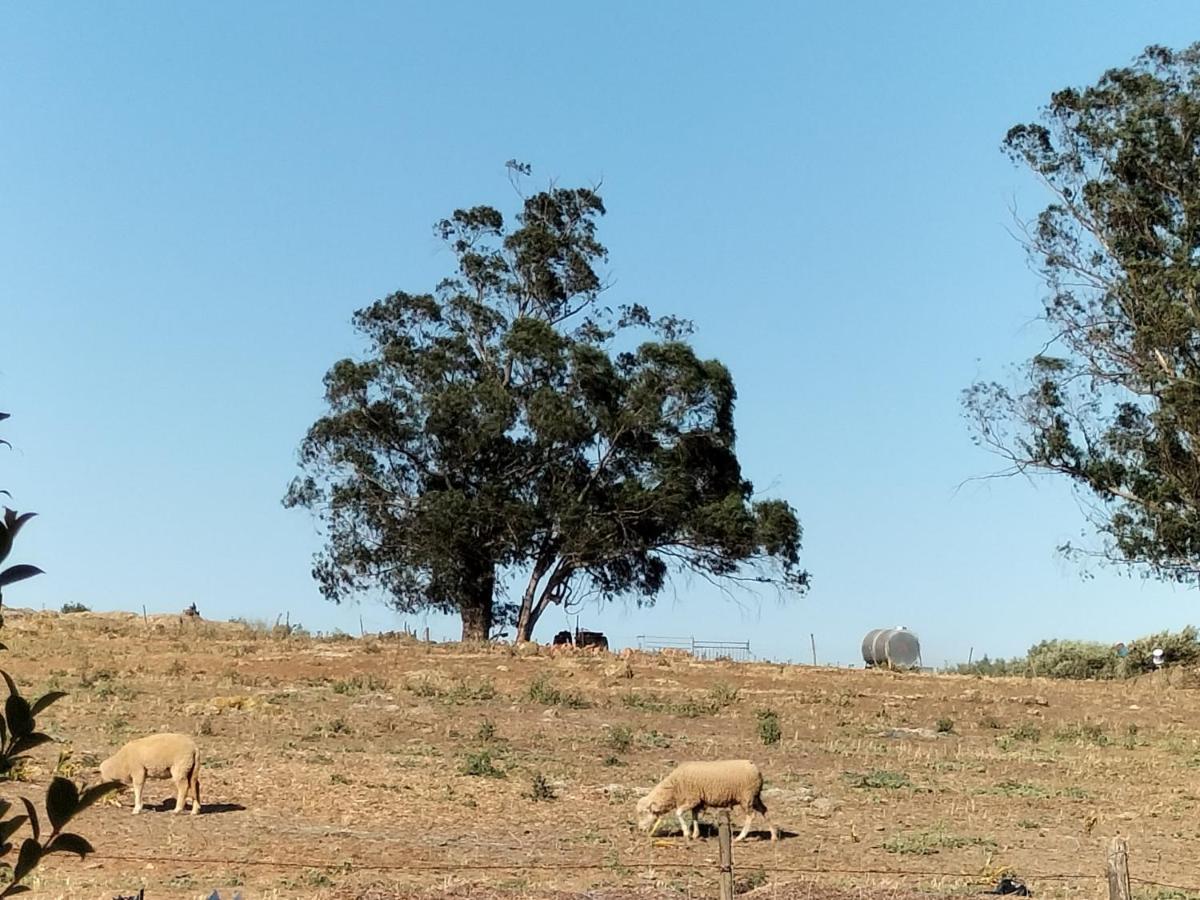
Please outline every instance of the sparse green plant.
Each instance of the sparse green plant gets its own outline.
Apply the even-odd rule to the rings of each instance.
[[[1036,743],[1041,740],[1042,732],[1039,727],[1031,723],[1023,723],[1010,729],[1008,736],[1015,741],[1024,742]]]
[[[1049,792],[1035,785],[1008,780],[1000,782],[992,788],[984,789],[981,793],[994,794],[1007,797],[1017,797],[1029,799],[1049,796]]]
[[[552,785],[540,771],[532,775],[530,790],[526,795],[527,798],[535,802],[546,802],[555,800],[556,796]]]
[[[758,738],[761,743],[768,746],[778,743],[782,736],[782,732],[780,720],[776,711],[772,709],[763,709],[756,712]]]
[[[496,729],[494,723],[489,719],[485,717],[480,724],[476,734],[476,740],[481,743],[489,743],[495,740],[496,734]]]
[[[349,678],[332,682],[331,687],[335,694],[352,695],[363,693],[387,691],[390,686],[387,681],[372,674],[358,674]]]
[[[352,733],[352,727],[343,717],[337,717],[329,722],[325,729],[326,733],[337,735],[347,735]]]
[[[906,774],[887,770],[874,770],[867,773],[859,773],[847,772],[844,776],[851,787],[863,789],[887,789],[892,790],[912,787],[912,782]]]
[[[725,682],[718,682],[710,689],[709,694],[713,706],[720,709],[733,705],[738,702],[740,693],[738,688]]]
[[[888,852],[900,854],[925,855],[935,854],[944,849],[957,849],[970,846],[995,847],[995,842],[985,838],[960,836],[948,832],[944,825],[940,824],[932,829],[899,834],[885,840],[881,847]]]
[[[766,873],[763,869],[756,869],[739,878],[735,883],[734,890],[735,895],[738,894],[747,893],[767,884],[769,879]]]
[[[999,730],[1003,727],[1000,721],[994,716],[990,714],[986,714],[980,718],[979,723],[980,727],[992,730]]]
[[[1138,738],[1139,730],[1136,723],[1129,723],[1126,728],[1123,744],[1124,748],[1130,750],[1135,749],[1139,744]]]
[[[609,755],[603,759],[603,765],[610,767],[619,767],[625,764],[615,755]]]
[[[493,760],[491,750],[483,749],[475,752],[468,753],[465,757],[461,772],[466,775],[479,777],[502,778],[506,777],[506,772],[497,766]]]
[[[61,611],[64,614],[82,613],[90,611],[89,607],[81,603],[75,602],[70,602],[62,604]]]
[[[629,751],[633,744],[634,737],[632,729],[626,725],[616,725],[609,729],[606,738],[607,744],[618,753],[624,753]]]
[[[576,692],[564,691],[551,684],[547,675],[541,674],[530,685],[528,689],[528,698],[534,702],[549,706],[562,706],[574,709],[581,709],[588,708],[592,705],[584,698]]]
[[[936,734],[952,734],[954,731],[954,721],[948,717],[941,717],[936,720],[935,727]]]

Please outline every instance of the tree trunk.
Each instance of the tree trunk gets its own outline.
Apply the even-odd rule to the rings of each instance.
[[[516,631],[516,642],[521,643],[531,641],[533,630],[541,616],[551,602],[561,602],[557,591],[570,576],[572,570],[564,566],[561,561],[549,578],[535,603],[530,602],[531,598],[527,598],[522,605]]]
[[[489,570],[486,574],[481,575],[478,580],[478,586],[474,596],[464,603],[460,610],[462,625],[462,641],[466,642],[470,641],[483,642],[488,640],[493,625],[494,595],[495,580],[493,571]]]
[[[532,640],[532,633],[541,609],[535,611],[535,601],[538,586],[553,561],[552,549],[548,538],[543,544],[542,550],[535,563],[524,592],[516,625],[516,642],[523,643]]]

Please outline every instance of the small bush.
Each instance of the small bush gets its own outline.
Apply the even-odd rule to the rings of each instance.
[[[81,603],[71,602],[67,602],[61,608],[61,612],[64,614],[81,613],[90,611],[89,607]]]
[[[607,742],[610,747],[618,753],[624,753],[629,751],[633,744],[633,732],[627,725],[617,725],[610,729],[607,736]]]
[[[390,684],[384,679],[379,678],[371,674],[363,675],[359,674],[346,679],[332,682],[331,687],[335,694],[352,695],[370,692],[380,692],[388,690]]]
[[[538,772],[532,776],[530,790],[526,796],[529,799],[535,802],[546,802],[555,800],[556,796],[550,783],[542,773]]]
[[[480,724],[476,734],[476,740],[482,743],[490,743],[495,739],[496,735],[495,725],[490,719],[484,718]]]
[[[756,712],[758,737],[763,745],[773,745],[779,742],[782,736],[781,726],[778,714],[772,709],[767,709]]]
[[[728,706],[735,704],[739,698],[739,689],[724,682],[719,682],[710,689],[709,694],[712,705],[718,709],[722,709]]]
[[[478,752],[468,753],[463,763],[462,774],[479,777],[502,778],[506,777],[506,772],[495,765],[490,750],[485,749]]]
[[[951,734],[954,730],[954,724],[953,720],[947,717],[940,717],[935,724],[935,731],[940,734]]]
[[[541,675],[531,683],[528,689],[528,696],[531,701],[548,706],[562,706],[574,709],[581,709],[588,708],[592,705],[584,698],[576,692],[563,691],[550,683],[548,676]]]
[[[1042,733],[1039,727],[1030,723],[1024,723],[1010,730],[1009,735],[1013,740],[1034,743],[1040,741]]]

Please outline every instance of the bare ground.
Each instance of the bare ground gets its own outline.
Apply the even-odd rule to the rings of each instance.
[[[898,674],[750,663],[698,662],[687,657],[422,644],[403,636],[364,639],[284,637],[265,627],[118,614],[6,612],[4,664],[29,696],[58,688],[71,694],[41,716],[38,724],[60,742],[44,749],[0,794],[40,797],[54,769],[92,781],[98,761],[128,739],[164,729],[194,733],[202,745],[203,816],[170,815],[169,783],[150,782],[146,813],[131,817],[129,797],[90,809],[76,824],[99,851],[84,862],[57,856],[31,880],[39,897],[109,898],[146,888],[146,900],[234,895],[252,898],[572,898],[657,900],[716,896],[716,840],[691,843],[668,831],[653,840],[633,829],[633,803],[676,762],[686,758],[749,757],[761,764],[768,781],[764,798],[786,836],[774,845],[760,831],[734,849],[738,886],[749,898],[844,900],[982,891],[1004,870],[1016,871],[1040,897],[1098,897],[1107,843],[1116,833],[1129,837],[1134,878],[1199,886],[1200,695],[1187,672],[1116,684]],[[758,714],[770,710],[778,716],[780,740],[764,746],[771,727]],[[1142,896],[1165,900],[1185,895],[1142,883]]]

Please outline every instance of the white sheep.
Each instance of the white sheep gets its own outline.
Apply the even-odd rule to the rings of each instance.
[[[778,839],[777,827],[771,822],[761,798],[763,779],[759,768],[750,760],[687,761],[678,765],[637,803],[638,828],[653,834],[664,815],[674,810],[684,834],[689,840],[699,836],[698,813],[705,808],[729,808],[740,805],[747,813],[745,824],[736,840],[741,842],[747,835],[755,812],[760,813],[768,825],[772,842]],[[690,832],[684,818],[684,812],[691,810],[692,824]]]
[[[200,813],[199,750],[191,736],[175,733],[161,733],[131,741],[99,765],[101,778],[106,781],[119,781],[134,786],[134,815],[142,811],[142,788],[146,778],[171,778],[176,788],[176,804],[174,810],[176,814],[182,812],[188,792],[191,797],[193,815]]]

